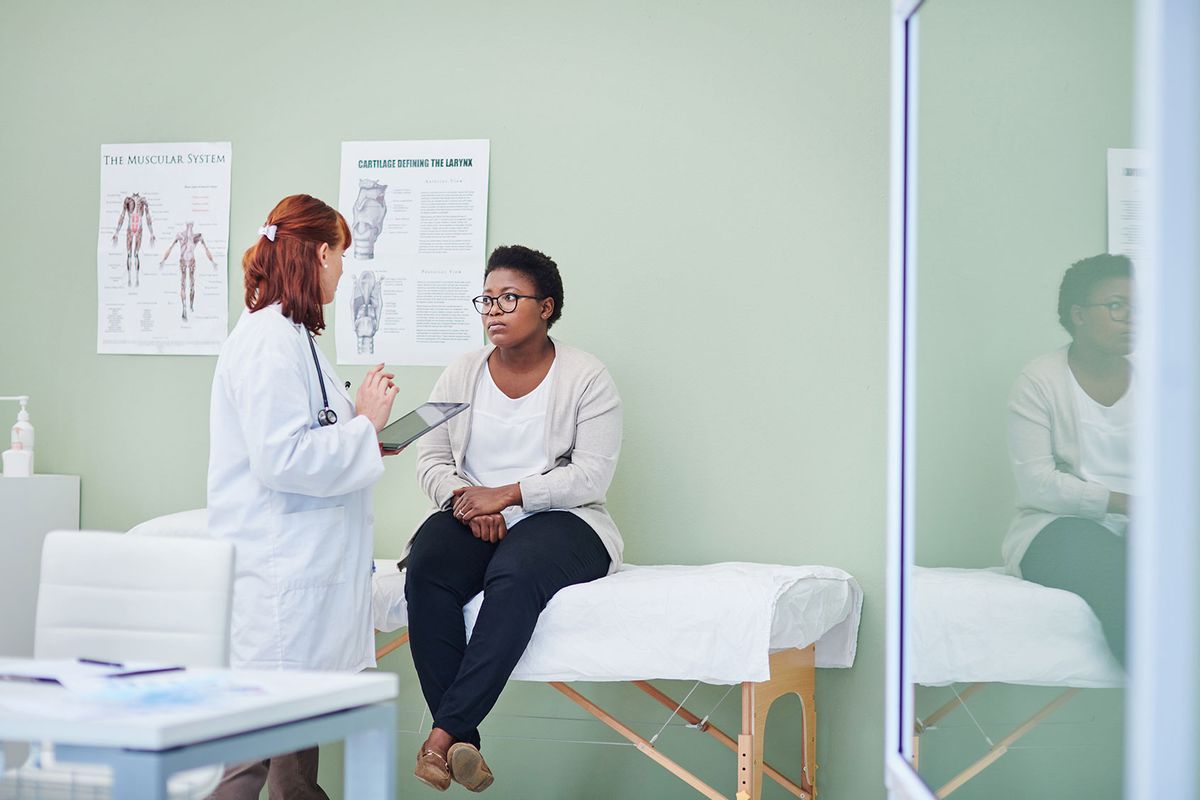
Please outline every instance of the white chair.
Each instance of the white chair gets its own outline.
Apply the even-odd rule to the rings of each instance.
[[[55,659],[84,657],[114,661],[158,661],[196,667],[228,667],[234,555],[231,543],[208,539],[142,536],[90,531],[58,531],[48,534],[44,542],[35,630],[35,658]],[[66,798],[98,799],[111,797],[111,771],[104,765],[70,764],[55,761],[52,746],[34,747],[24,765],[4,771],[0,784],[0,800]],[[168,796],[174,800],[206,797],[218,784],[224,767],[214,766],[180,773],[170,778]]]

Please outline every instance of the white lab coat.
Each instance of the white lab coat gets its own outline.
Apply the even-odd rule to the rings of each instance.
[[[329,405],[339,415],[337,424],[321,428],[316,420],[323,401],[306,331],[285,318],[278,303],[253,313],[245,310],[220,352],[212,386],[208,488],[209,531],[236,544],[236,574],[233,608],[231,662],[234,667],[265,669],[317,669],[356,671],[374,665],[371,607],[371,574],[373,533],[372,486],[384,472],[376,431],[367,417],[355,416],[353,403],[335,372],[318,349]]]

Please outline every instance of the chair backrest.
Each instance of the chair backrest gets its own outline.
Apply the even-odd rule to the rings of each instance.
[[[228,667],[234,560],[234,547],[228,542],[210,539],[164,538],[92,531],[54,531],[45,537],[37,607],[34,649],[36,658],[92,658],[117,661],[126,660],[164,661],[185,666]]]

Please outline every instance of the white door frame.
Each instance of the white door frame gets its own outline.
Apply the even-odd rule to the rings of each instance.
[[[1200,0],[1137,0],[1137,143],[1148,151],[1147,250],[1137,270],[1138,301],[1137,448],[1129,575],[1129,684],[1127,692],[1125,798],[1136,800],[1196,796],[1199,693],[1194,684],[1200,676],[1200,430],[1200,197]],[[912,462],[906,449],[914,433],[912,409],[915,359],[915,221],[908,215],[916,189],[916,12],[924,0],[894,0],[892,26],[891,168],[887,592],[884,780],[891,798],[928,800],[934,796],[912,767],[913,691],[908,678],[908,636],[903,621],[912,562]],[[1138,536],[1135,531],[1154,531],[1152,536]]]
[[[1196,797],[1197,721],[1197,649],[1200,638],[1200,595],[1197,590],[1197,567],[1200,563],[1200,332],[1200,148],[1200,0],[1142,0],[1137,8],[1137,141],[1148,153],[1147,248],[1143,266],[1137,270],[1138,309],[1137,436],[1134,499],[1129,548],[1129,689],[1126,696],[1125,797],[1131,800]]]
[[[885,781],[890,797],[913,800],[933,797],[912,766],[913,690],[908,677],[908,630],[903,621],[908,602],[907,578],[912,568],[912,543],[904,533],[912,528],[912,460],[906,453],[906,444],[913,441],[915,415],[906,412],[914,400],[915,380],[904,372],[915,367],[915,337],[916,279],[909,265],[914,264],[916,224],[906,213],[916,205],[916,117],[911,115],[916,110],[918,22],[915,13],[924,0],[895,0],[892,23],[891,179],[890,224],[888,463],[887,490],[887,587],[885,701]]]

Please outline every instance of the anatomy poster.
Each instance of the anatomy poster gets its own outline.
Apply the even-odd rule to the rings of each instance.
[[[1141,257],[1144,244],[1144,200],[1146,165],[1147,159],[1143,150],[1110,148],[1107,153],[1108,221],[1108,253],[1128,255],[1136,265]]]
[[[228,298],[227,288],[231,153],[230,142],[202,143],[102,145],[100,156],[100,208],[97,253],[98,299],[98,354],[217,354],[227,334]]]
[[[338,363],[441,366],[484,343],[480,322],[470,300],[479,293],[485,259],[489,157],[489,140],[448,140],[434,141],[343,142],[339,208],[351,226],[353,240],[344,260],[344,270],[336,299],[336,342]]]

